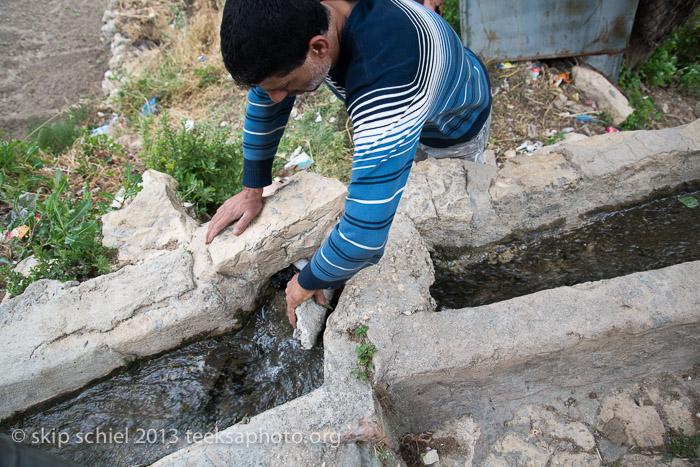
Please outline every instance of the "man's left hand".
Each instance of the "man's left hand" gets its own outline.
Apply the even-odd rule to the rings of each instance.
[[[323,293],[323,290],[307,290],[300,286],[298,282],[298,273],[288,282],[285,293],[286,293],[287,310],[288,318],[293,328],[296,328],[296,320],[295,309],[309,298],[314,297],[317,304],[324,306],[330,304]]]

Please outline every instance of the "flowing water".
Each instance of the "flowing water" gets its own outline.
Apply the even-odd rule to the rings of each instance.
[[[611,278],[700,259],[700,207],[690,208],[681,199],[692,205],[687,196],[700,201],[700,190],[676,194],[626,209],[596,216],[591,222],[578,229],[566,232],[539,232],[530,239],[503,245],[496,251],[485,255],[481,260],[466,267],[464,271],[455,274],[449,268],[450,262],[436,260],[436,282],[431,288],[431,293],[438,303],[438,310],[478,306],[500,301],[546,289]]]
[[[9,434],[20,428],[26,436],[26,443],[86,466],[124,466],[149,464],[200,437],[211,436],[235,423],[300,396],[320,386],[323,380],[323,348],[316,347],[310,351],[304,350],[292,336],[292,329],[287,320],[284,292],[271,290],[262,298],[262,304],[241,331],[196,342],[154,358],[140,361],[110,377],[37,413],[17,418],[0,426],[0,432]]]

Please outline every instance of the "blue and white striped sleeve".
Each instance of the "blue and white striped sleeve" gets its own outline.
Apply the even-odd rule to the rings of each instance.
[[[425,91],[414,81],[404,85],[391,86],[369,92],[356,99],[348,108],[354,127],[354,154],[351,181],[345,203],[345,212],[331,234],[299,276],[299,284],[306,289],[337,288],[363,268],[377,263],[383,254],[391,225],[409,174],[423,123],[426,119]]]
[[[242,185],[246,187],[253,188],[261,188],[272,183],[271,171],[275,155],[291,111],[295,101],[295,97],[288,97],[278,103],[272,101],[264,90],[258,87],[254,87],[249,90],[243,134],[243,145],[244,165]]]

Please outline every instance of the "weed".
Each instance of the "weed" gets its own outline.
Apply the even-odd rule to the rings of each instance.
[[[199,78],[196,85],[198,88],[202,88],[219,83],[222,77],[221,70],[211,65],[206,65],[206,66],[193,69],[193,73]]]
[[[365,325],[359,325],[353,332],[354,337],[358,340],[360,340],[364,339],[369,328]]]
[[[171,127],[168,111],[161,116],[160,128],[154,137],[144,133],[144,151],[148,167],[170,174],[180,183],[181,199],[194,203],[197,214],[207,212],[212,215],[224,201],[241,190],[241,184],[243,160],[240,138],[231,139],[228,133],[218,128],[213,129],[202,125],[197,125],[188,132],[183,122],[177,130]]]
[[[459,0],[444,0],[443,16],[445,19],[457,33],[459,36],[461,33],[460,3]]]
[[[391,451],[387,449],[387,448],[383,440],[374,444],[373,447],[376,457],[380,465],[384,466],[385,465],[392,465],[394,462],[394,457]]]
[[[630,104],[634,109],[634,113],[621,125],[622,129],[629,130],[649,128],[651,122],[660,118],[662,113],[655,111],[653,102],[651,98],[643,94],[643,84],[650,86],[664,86],[675,83],[688,92],[696,94],[700,93],[700,8],[697,8],[689,20],[680,28],[665,38],[650,58],[632,71],[623,61],[620,72],[619,85],[628,98]]]
[[[547,139],[545,144],[547,145],[551,145],[564,140],[565,136],[566,135],[562,132],[557,132]]]
[[[297,117],[291,117],[279,146],[279,152],[291,154],[298,145],[313,158],[314,162],[309,170],[327,177],[334,177],[347,184],[350,180],[353,150],[352,138],[346,111],[342,102],[335,97],[329,89],[323,87],[312,95],[305,95],[297,98]]]
[[[665,453],[673,457],[692,459],[698,459],[698,449],[700,446],[700,433],[690,436],[686,435],[682,429],[676,430],[669,430],[666,442],[664,446]]]
[[[98,221],[99,211],[93,204],[88,186],[86,186],[81,200],[75,200],[66,195],[68,187],[68,181],[59,169],[53,179],[52,192],[42,201],[38,195],[34,207],[26,205],[17,214],[7,227],[8,231],[22,226],[29,231],[22,237],[8,240],[19,260],[33,254],[38,263],[31,271],[29,277],[25,277],[11,270],[14,265],[6,258],[1,270],[6,277],[6,291],[12,295],[19,295],[30,283],[39,279],[82,280],[108,272],[113,250],[105,247],[101,243],[101,229]],[[15,199],[14,206],[19,204]]]
[[[60,154],[73,145],[75,141],[87,132],[86,125],[89,119],[90,109],[84,106],[72,108],[35,127],[29,134],[26,139],[30,143],[35,144],[45,151],[54,154]]]

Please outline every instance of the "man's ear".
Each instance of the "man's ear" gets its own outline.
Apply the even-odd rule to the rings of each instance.
[[[311,38],[309,42],[309,47],[308,54],[316,56],[318,58],[325,58],[330,52],[330,44],[328,40],[324,35],[318,35]]]

